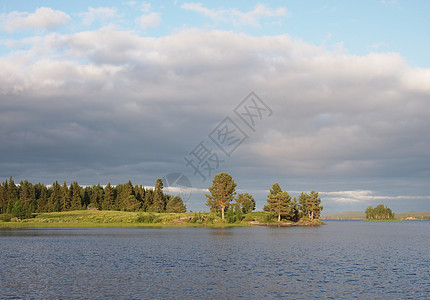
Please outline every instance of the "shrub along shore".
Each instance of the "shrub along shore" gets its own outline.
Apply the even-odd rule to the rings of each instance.
[[[111,211],[87,210],[75,210],[77,211],[57,212],[43,213],[33,214],[33,218],[25,219],[19,219],[7,214],[0,215],[0,229],[11,228],[38,228],[103,227],[149,227],[153,226],[160,227],[185,227],[196,226],[221,227],[244,226],[316,226],[324,223],[317,220],[302,220],[298,222],[285,221],[277,222],[269,212],[253,212],[243,215],[242,220],[234,219],[222,220],[220,214],[202,212],[196,213],[192,212],[186,213],[161,213],[139,212]]]

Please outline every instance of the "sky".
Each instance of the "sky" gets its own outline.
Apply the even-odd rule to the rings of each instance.
[[[189,210],[205,212],[205,193],[216,173],[226,172],[232,175],[237,185],[237,191],[251,193],[257,201],[257,210],[264,206],[269,188],[276,182],[293,196],[314,190],[319,192],[325,212],[360,210],[383,203],[396,211],[430,210],[430,40],[430,2],[393,0],[354,1],[145,1],[0,1],[0,181],[8,180],[11,175],[17,183],[22,180],[51,184],[55,181],[77,181],[82,185],[126,183],[129,179],[135,184],[153,187],[157,178],[164,178],[166,191],[174,194],[181,190]]]

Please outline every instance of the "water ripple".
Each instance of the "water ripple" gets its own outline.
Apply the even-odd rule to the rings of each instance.
[[[330,222],[325,226],[314,228],[180,228],[170,229],[132,228],[48,229],[0,231],[0,299],[100,299],[104,298],[127,299],[156,298],[224,299],[241,298],[288,298],[301,299],[314,298],[343,299],[430,298],[429,250],[430,232],[430,222]]]

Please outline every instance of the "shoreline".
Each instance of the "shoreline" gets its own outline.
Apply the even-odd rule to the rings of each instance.
[[[125,227],[136,228],[142,227],[165,228],[175,228],[198,227],[218,228],[229,227],[259,227],[263,226],[270,227],[295,227],[299,226],[306,227],[315,227],[325,225],[325,223],[320,221],[319,223],[287,223],[283,222],[275,223],[253,222],[241,223],[234,223],[220,222],[209,224],[178,223],[132,223],[124,222],[106,223],[58,222],[45,223],[41,222],[0,222],[0,230],[9,229],[30,229],[69,228],[121,228]]]
[[[224,221],[215,213],[206,212],[172,213],[127,212],[123,211],[105,211],[77,210],[75,211],[43,213],[34,214],[33,218],[20,220],[16,218],[0,221],[0,229],[29,228],[55,228],[114,227],[164,227],[168,228],[181,227],[242,227],[265,226],[281,227],[304,226],[318,226],[326,223],[318,220],[310,221],[302,220],[298,222],[285,221],[277,222],[270,219],[270,215],[265,212],[253,212],[245,215],[241,221],[233,222]]]

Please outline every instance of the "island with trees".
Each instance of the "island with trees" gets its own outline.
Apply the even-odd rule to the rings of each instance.
[[[299,198],[292,198],[287,191],[281,189],[279,183],[274,183],[267,196],[266,203],[262,212],[255,212],[256,202],[250,193],[236,193],[236,183],[230,174],[223,172],[215,175],[206,195],[206,203],[210,212],[186,212],[186,206],[180,196],[167,195],[163,190],[163,183],[161,179],[157,179],[154,188],[146,188],[141,185],[133,185],[130,180],[126,184],[81,186],[76,182],[72,182],[69,186],[65,181],[62,185],[55,181],[50,187],[40,183],[34,184],[27,181],[22,181],[17,185],[12,178],[0,184],[0,227],[49,227],[94,226],[151,226],[156,225],[171,226],[250,226],[259,225],[292,226],[302,225],[309,226],[323,224],[319,219],[322,210],[321,201],[317,192],[301,193]]]
[[[366,216],[366,220],[395,220],[394,214],[391,209],[386,206],[382,205],[384,204],[379,204],[374,208],[371,206],[368,207],[365,212]]]

